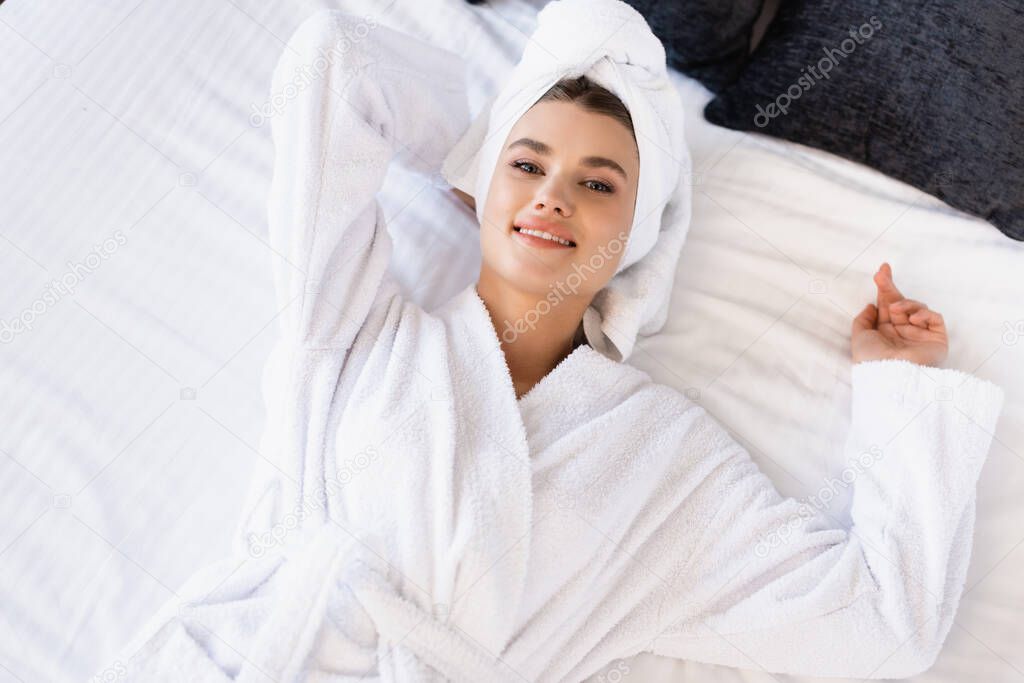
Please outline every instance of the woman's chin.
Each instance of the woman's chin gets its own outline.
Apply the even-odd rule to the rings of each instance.
[[[554,268],[547,264],[543,264],[534,259],[518,257],[510,254],[503,254],[499,260],[485,263],[485,267],[496,279],[521,292],[535,293],[542,297],[561,281],[564,281],[564,274],[572,272],[571,265],[568,269],[562,268]]]

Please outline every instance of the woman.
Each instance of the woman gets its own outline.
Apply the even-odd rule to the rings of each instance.
[[[513,329],[509,321],[524,320],[548,293],[552,281],[568,278],[572,262],[588,262],[599,246],[607,247],[630,222],[637,193],[639,158],[629,112],[616,96],[583,76],[558,82],[517,121],[491,183],[483,224],[488,228],[481,233],[482,266],[476,288],[499,332]],[[947,355],[947,335],[942,315],[918,301],[905,299],[895,286],[890,265],[884,262],[875,275],[878,305],[868,304],[853,321],[851,347],[852,363],[885,359],[902,359],[922,365],[939,366]],[[502,347],[518,399],[583,341],[582,314],[615,273],[622,252],[604,261],[597,275],[551,310],[555,311],[519,333],[504,335]],[[587,157],[611,159],[616,165],[592,166],[577,163]],[[471,208],[477,207],[472,196],[454,187],[453,192]],[[556,149],[536,141],[561,140]]]
[[[459,61],[453,55],[381,26],[363,32],[358,18],[326,10],[303,22],[282,54],[272,88],[293,98],[272,124],[277,156],[268,215],[273,247],[288,261],[277,270],[283,336],[266,370],[268,429],[259,451],[270,463],[242,526],[248,549],[197,577],[127,652],[133,679],[268,680],[581,680],[641,652],[792,674],[902,678],[930,667],[952,622],[967,568],[974,518],[974,488],[1001,405],[1000,388],[955,370],[939,368],[948,347],[942,316],[897,291],[887,264],[876,273],[877,306],[868,305],[852,324],[853,413],[846,455],[857,462],[850,530],[778,492],[747,454],[703,409],[644,373],[595,350],[587,309],[629,261],[640,264],[637,208],[649,200],[648,131],[637,135],[635,113],[613,94],[577,76],[560,81],[506,126],[493,164],[482,165],[480,207],[463,188],[462,197],[478,211],[483,259],[478,280],[432,313],[405,300],[387,270],[392,245],[376,197],[395,153],[425,173],[434,171],[467,127]],[[658,45],[640,16],[618,1],[566,1],[545,7],[539,22],[580,24],[587,15],[632,21],[631,53]],[[323,75],[288,90],[297,73],[327,54]],[[590,269],[551,300],[552,287],[584,262]],[[937,399],[936,387],[955,387],[956,402]],[[333,50],[343,36],[362,36],[339,54]]]

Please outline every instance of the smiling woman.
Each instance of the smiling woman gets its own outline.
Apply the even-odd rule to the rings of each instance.
[[[793,674],[901,678],[929,667],[949,630],[964,581],[974,519],[974,489],[1003,398],[999,387],[948,368],[920,369],[913,361],[935,362],[945,353],[945,325],[920,302],[903,301],[887,266],[877,275],[878,303],[855,322],[857,362],[851,376],[853,411],[843,456],[861,463],[850,512],[856,534],[777,490],[741,445],[698,404],[622,360],[673,276],[680,245],[658,239],[689,221],[689,194],[679,190],[688,161],[678,97],[667,75],[663,49],[640,15],[619,0],[556,0],[539,13],[537,31],[493,107],[467,128],[463,62],[454,54],[382,25],[342,55],[327,50],[362,20],[339,11],[317,12],[298,28],[279,58],[270,91],[277,92],[305,65],[325,54],[330,66],[271,121],[276,160],[268,199],[268,237],[276,258],[280,333],[263,377],[268,418],[259,451],[271,465],[255,480],[239,526],[240,553],[194,576],[125,650],[126,680],[283,681],[339,680],[452,681],[587,680],[612,662],[644,652]],[[441,306],[428,311],[411,301],[389,269],[393,246],[378,195],[398,152],[420,172],[466,167],[453,184],[476,195],[483,257],[480,278]],[[633,127],[607,95],[576,76],[581,73],[621,98]],[[554,75],[540,44],[554,46],[566,64]],[[933,382],[956,389],[958,401],[936,400]],[[619,359],[601,352],[607,330],[616,336]],[[609,313],[608,324],[584,305],[592,298]],[[480,152],[464,165],[462,140]],[[647,306],[629,316],[630,294]]]
[[[592,299],[616,273],[631,227],[637,193],[640,162],[632,120],[627,108],[613,93],[584,76],[559,80],[514,124],[496,161],[481,221],[482,262],[477,291],[500,329],[502,320],[518,320],[550,292],[553,284],[569,281],[572,273],[586,273],[573,288],[564,289],[550,313],[513,339],[503,339],[503,348],[517,395],[524,394],[583,341],[582,318]]]

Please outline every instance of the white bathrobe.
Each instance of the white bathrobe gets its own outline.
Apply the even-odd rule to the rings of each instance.
[[[358,35],[360,20],[325,11],[306,21],[290,41],[275,72],[273,92],[291,95],[272,125],[277,154],[269,207],[271,245],[291,262],[276,271],[283,333],[264,376],[269,426],[260,447],[273,475],[258,481],[240,533],[246,548],[195,577],[125,652],[129,680],[256,681],[444,680],[580,681],[615,661],[643,652],[782,673],[879,678],[909,676],[931,666],[952,623],[968,568],[975,512],[975,488],[1002,403],[1002,389],[965,373],[890,360],[852,366],[852,418],[846,449],[852,474],[833,473],[854,488],[849,529],[808,503],[781,497],[750,457],[703,408],[639,370],[582,344],[518,401],[495,330],[473,284],[430,313],[405,300],[387,270],[392,246],[376,196],[394,155],[431,174],[467,124],[460,63],[455,56],[378,25],[331,56],[339,31]],[[319,54],[329,56],[325,75],[287,90]]]

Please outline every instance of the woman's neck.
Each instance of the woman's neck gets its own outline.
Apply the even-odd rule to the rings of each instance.
[[[476,288],[477,293],[485,304],[498,337],[513,381],[517,399],[523,395],[573,351],[575,338],[588,302],[572,297],[561,298],[553,305],[542,296],[531,292],[524,292],[485,272],[481,272]]]

